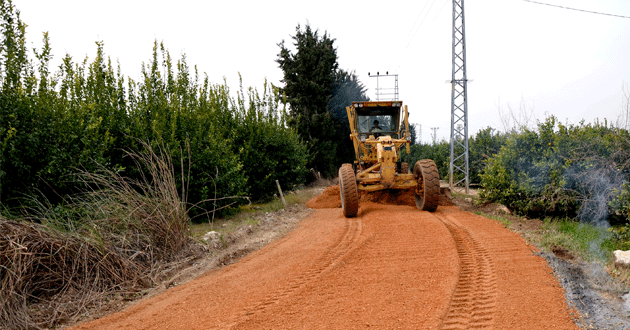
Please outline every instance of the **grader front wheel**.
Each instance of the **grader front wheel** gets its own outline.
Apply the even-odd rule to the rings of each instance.
[[[343,164],[339,170],[339,174],[340,194],[343,213],[345,217],[354,217],[357,215],[359,202],[358,193],[355,174],[353,168],[351,164]]]
[[[417,161],[413,170],[414,178],[418,181],[415,194],[415,199],[418,209],[433,212],[437,209],[440,196],[439,174],[436,165],[433,160],[427,159]]]

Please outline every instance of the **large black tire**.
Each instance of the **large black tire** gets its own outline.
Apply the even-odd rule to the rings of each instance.
[[[418,209],[433,212],[437,209],[440,197],[440,193],[439,174],[436,165],[433,160],[427,159],[417,161],[413,171],[414,177],[418,183],[415,195],[415,199]]]
[[[343,164],[339,170],[339,175],[340,193],[342,208],[344,216],[349,218],[357,216],[359,202],[357,186],[355,174],[353,168],[351,164]]]

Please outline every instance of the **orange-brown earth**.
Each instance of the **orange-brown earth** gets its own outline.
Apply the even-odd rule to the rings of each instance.
[[[419,211],[414,206],[381,204],[362,200],[357,218],[346,219],[335,201],[339,198],[332,187],[308,203],[309,207],[318,208],[287,236],[251,254],[235,264],[211,271],[192,281],[140,302],[122,311],[100,319],[78,325],[77,329],[292,329],[300,328],[343,329],[349,328],[460,329],[478,328],[493,329],[577,329],[563,295],[563,291],[545,261],[518,235],[509,231],[495,221],[462,211],[455,206],[440,206],[435,213]]]

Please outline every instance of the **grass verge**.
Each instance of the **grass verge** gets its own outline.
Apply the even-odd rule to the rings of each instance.
[[[254,226],[258,224],[258,215],[279,211],[285,207],[280,197],[261,202],[240,206],[234,214],[225,218],[217,219],[213,222],[193,223],[190,230],[191,235],[194,239],[199,241],[208,231],[216,231],[223,234],[231,232],[244,225],[250,225]],[[321,192],[320,188],[315,187],[313,188],[306,188],[288,192],[285,196],[286,205],[304,204],[310,199]]]
[[[558,219],[548,218],[543,220],[542,234],[539,238],[538,245],[549,251],[553,251],[554,248],[560,246],[570,251],[586,261],[596,261],[605,263],[609,262],[612,255],[611,251],[608,249],[611,236],[610,231],[606,228],[583,223],[570,219]]]

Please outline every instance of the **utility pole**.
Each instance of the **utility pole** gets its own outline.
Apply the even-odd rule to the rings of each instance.
[[[422,145],[422,124],[418,124],[417,139],[416,143]]]
[[[435,145],[437,140],[437,129],[438,131],[439,127],[432,127],[431,130],[433,131],[432,134],[433,145]]]
[[[398,76],[398,74],[389,74],[387,70],[385,75],[380,75],[380,71],[375,75],[370,75],[370,72],[368,72],[368,77],[377,77],[377,82],[376,95],[377,101],[385,100],[394,101],[398,101],[399,99]],[[378,79],[382,77],[394,77],[394,88],[384,88],[380,87]]]
[[[465,27],[464,10],[464,0],[453,0],[453,24],[452,57],[452,77],[451,81],[452,87],[451,120],[450,153],[449,182],[450,189],[453,190],[453,186],[465,182],[466,195],[469,193],[469,160],[468,127],[467,88],[466,59]],[[453,182],[455,173],[460,173],[464,176],[456,182]]]

